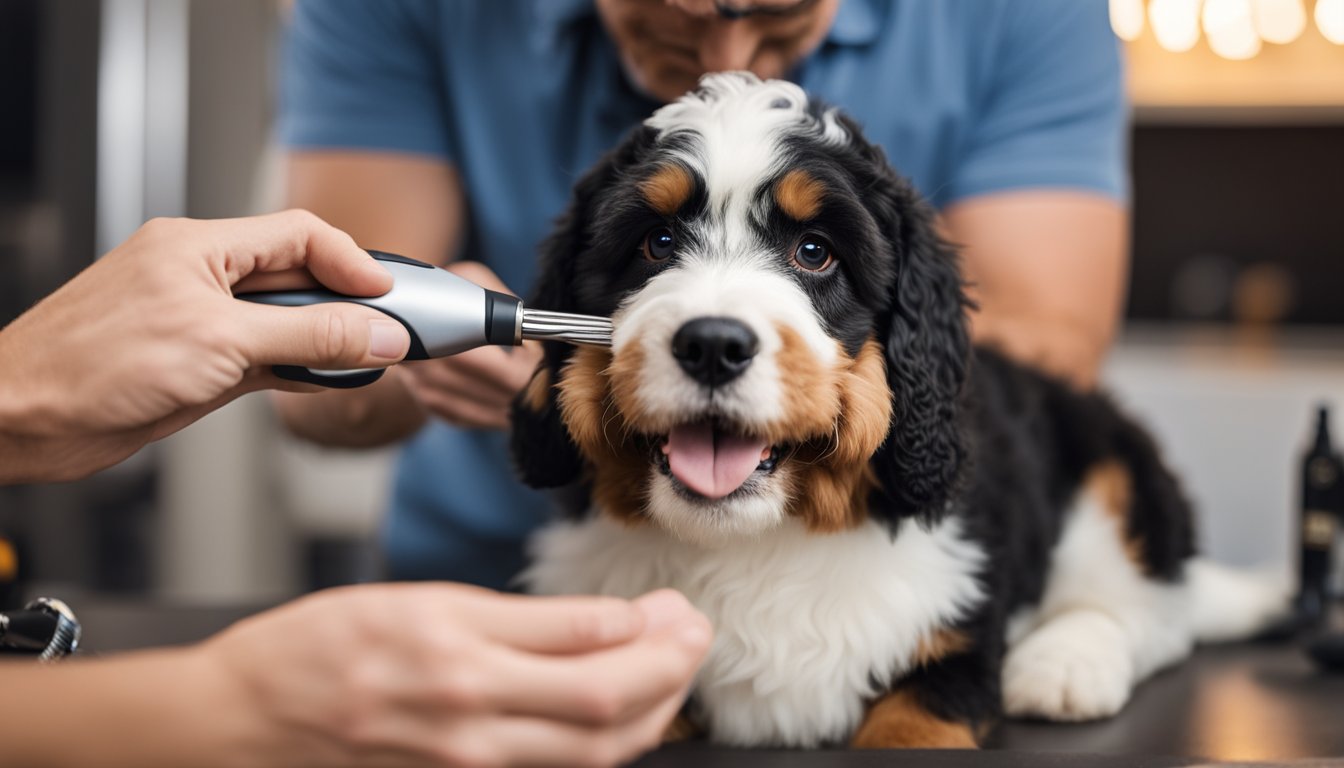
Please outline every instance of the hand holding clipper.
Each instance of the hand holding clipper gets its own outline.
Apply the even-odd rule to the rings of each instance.
[[[393,289],[378,297],[349,296],[322,289],[285,290],[240,294],[237,299],[280,306],[299,306],[338,301],[357,303],[376,309],[399,321],[409,332],[411,341],[406,360],[420,360],[449,356],[485,345],[518,346],[525,340],[556,341],[589,346],[610,346],[612,328],[610,319],[526,308],[518,297],[486,289],[446,270],[395,254],[369,251],[394,277]],[[354,388],[372,383],[382,375],[384,369],[365,369],[346,371],[318,371],[298,366],[278,365],[272,370],[280,378],[338,388]]]

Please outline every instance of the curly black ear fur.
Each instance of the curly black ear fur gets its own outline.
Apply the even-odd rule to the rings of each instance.
[[[523,482],[535,488],[553,488],[571,484],[579,480],[583,465],[582,457],[561,420],[555,389],[561,370],[574,350],[571,346],[557,342],[544,342],[543,358],[531,384],[516,397],[512,405],[511,451],[515,466]],[[615,149],[605,155],[575,186],[568,209],[559,218],[553,231],[541,245],[539,276],[531,297],[526,302],[527,307],[554,311],[583,313],[585,308],[576,305],[579,256],[590,246],[591,235],[589,231],[598,197],[651,141],[652,130],[641,127],[634,131]]]
[[[934,225],[934,212],[909,183],[892,171],[879,147],[867,147],[877,176],[866,194],[867,205],[891,243],[896,263],[895,283],[891,288],[891,306],[878,323],[878,338],[884,349],[893,406],[893,422],[887,438],[873,458],[872,465],[879,487],[871,499],[870,513],[893,522],[912,517],[926,524],[942,517],[966,469],[968,442],[963,421],[963,390],[970,352],[966,316],[968,306],[955,250],[940,238]]]

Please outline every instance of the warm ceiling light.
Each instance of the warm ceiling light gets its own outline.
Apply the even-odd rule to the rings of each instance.
[[[1205,0],[1202,17],[1203,27],[1211,49],[1218,55],[1228,59],[1239,60],[1251,58],[1260,50],[1261,42],[1255,28],[1250,0]]]
[[[1344,45],[1344,0],[1318,0],[1315,10],[1315,21],[1322,35],[1331,42],[1340,45]]]
[[[1113,29],[1117,36],[1126,41],[1133,41],[1139,38],[1142,33],[1144,24],[1144,9],[1143,0],[1110,0],[1110,21]]]
[[[1288,44],[1301,35],[1307,25],[1307,16],[1302,0],[1255,0],[1254,5],[1255,28],[1260,37],[1267,42],[1278,44]]]
[[[1152,0],[1149,6],[1149,20],[1158,42],[1164,49],[1173,52],[1181,52],[1191,50],[1199,40],[1199,10],[1200,0]]]

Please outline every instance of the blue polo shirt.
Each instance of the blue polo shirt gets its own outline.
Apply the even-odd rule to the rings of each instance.
[[[533,282],[538,243],[565,206],[571,186],[598,157],[659,105],[630,87],[590,0],[299,0],[288,29],[283,61],[279,131],[288,148],[335,148],[416,154],[442,159],[456,167],[469,201],[465,252],[489,265],[512,289],[525,295]],[[842,107],[939,208],[969,197],[1020,188],[1073,188],[1121,199],[1126,196],[1125,113],[1119,48],[1108,24],[1107,0],[843,0],[824,43],[789,75],[808,91]],[[513,476],[503,434],[430,424],[408,442],[401,455],[385,531],[387,563],[396,578],[448,578],[500,588],[523,565],[523,540],[549,513],[545,497],[521,486]]]

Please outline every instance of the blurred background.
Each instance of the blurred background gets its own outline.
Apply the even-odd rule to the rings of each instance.
[[[1111,0],[1113,27],[1126,42],[1133,109],[1132,158],[1134,190],[1133,274],[1126,329],[1105,375],[1117,397],[1154,429],[1201,511],[1203,547],[1217,558],[1237,564],[1264,564],[1287,573],[1295,561],[1298,463],[1318,402],[1335,405],[1344,437],[1344,0]],[[271,126],[276,51],[286,8],[273,0],[0,0],[0,325],[7,322],[153,216],[224,217],[273,210],[283,195]],[[64,596],[84,592],[206,603],[268,603],[316,587],[377,577],[374,543],[388,480],[390,452],[341,453],[300,445],[280,434],[262,397],[251,397],[87,481],[56,486],[0,488],[0,529],[19,543],[28,589]]]

